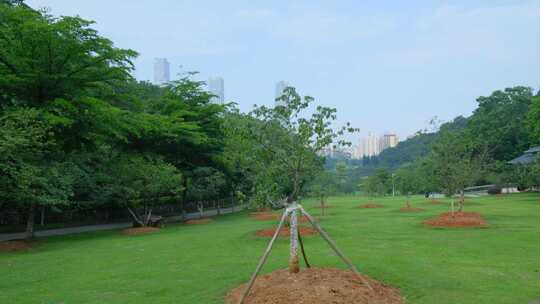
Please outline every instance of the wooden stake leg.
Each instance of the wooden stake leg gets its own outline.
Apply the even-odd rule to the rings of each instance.
[[[301,212],[308,220],[312,225],[321,235],[325,239],[329,245],[334,251],[348,266],[359,278],[368,288],[372,292],[374,292],[373,288],[365,278],[363,278],[351,261],[339,250],[334,242],[329,236],[311,216],[302,208],[300,208]]]
[[[239,304],[243,304],[253,285],[258,274],[264,265],[270,253],[274,243],[277,238],[282,227],[288,215],[289,211],[287,209],[283,214],[279,224],[270,242],[269,243],[265,252],[261,258],[254,273],[253,273],[251,278],[239,302]]]

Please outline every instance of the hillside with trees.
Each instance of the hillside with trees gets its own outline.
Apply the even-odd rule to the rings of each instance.
[[[466,118],[460,117],[449,123],[443,124],[437,132],[418,135],[381,154],[372,165],[368,166],[372,171],[368,179],[362,183],[362,188],[369,193],[388,194],[391,190],[383,186],[391,182],[392,174],[382,174],[382,172],[394,172],[394,178],[415,179],[413,192],[418,193],[437,191],[448,195],[461,192],[467,187],[485,184],[494,184],[500,187],[510,183],[522,188],[538,185],[539,178],[537,164],[525,165],[509,165],[509,161],[522,154],[526,150],[540,143],[535,133],[540,123],[537,112],[539,95],[534,96],[532,89],[527,87],[515,87],[493,92],[490,96],[477,98],[478,106],[471,116]],[[395,155],[397,159],[408,161],[390,161],[389,155]],[[417,144],[419,140],[429,136],[429,140]],[[410,154],[411,150],[423,152]],[[415,147],[406,149],[412,145]]]

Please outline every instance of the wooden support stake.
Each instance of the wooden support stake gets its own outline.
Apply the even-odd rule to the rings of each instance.
[[[334,242],[329,236],[311,216],[302,208],[300,208],[302,214],[305,215],[308,220],[312,225],[321,235],[325,239],[329,245],[334,251],[349,267],[368,288],[372,292],[374,292],[373,288],[365,278],[363,278],[354,265],[337,247],[337,246]]]
[[[239,302],[239,304],[243,304],[253,285],[258,274],[264,265],[270,253],[274,243],[277,238],[282,227],[289,212],[287,209],[283,214],[279,224],[271,240],[268,245],[266,250],[259,262],[254,273],[253,273],[251,278]]]

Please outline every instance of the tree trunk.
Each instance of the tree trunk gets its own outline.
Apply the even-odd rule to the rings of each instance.
[[[290,214],[290,249],[289,272],[292,273],[298,273],[300,269],[299,270],[298,247],[298,235],[297,214],[297,210],[293,210]],[[293,206],[297,205],[294,201]]]
[[[187,198],[187,193],[188,187],[187,178],[183,178],[183,189],[184,187],[182,194],[182,203],[181,207],[182,219],[185,220],[186,220],[186,215],[185,206]]]
[[[34,203],[32,203],[28,212],[27,224],[26,229],[26,238],[29,239],[34,237],[34,226],[35,218],[36,204]]]
[[[204,202],[199,202],[199,213],[200,219],[202,219],[204,214]]]
[[[325,214],[325,207],[324,198],[321,198],[320,202],[321,204],[322,216],[326,215]]]
[[[151,207],[147,209],[147,214],[145,214],[145,226],[148,226],[149,225],[152,214],[153,207],[152,209]]]
[[[231,193],[231,203],[232,213],[236,212],[235,211],[235,205],[234,194],[234,190],[232,190]]]
[[[406,206],[407,208],[411,208],[410,205],[410,203],[409,196],[407,196]]]
[[[132,216],[132,217],[134,221],[134,223],[138,224],[140,226],[144,226],[143,220],[142,222],[139,217],[131,208],[127,207],[127,209]]]
[[[464,196],[464,192],[462,191],[461,190],[460,196],[459,207],[458,212],[462,212],[464,207],[464,200],[465,200]]]
[[[41,210],[40,222],[40,226],[42,226],[42,228],[45,224],[45,207],[42,207]]]

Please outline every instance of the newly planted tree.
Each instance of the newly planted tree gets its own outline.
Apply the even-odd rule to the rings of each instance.
[[[464,203],[464,189],[468,186],[472,185],[481,175],[483,171],[483,161],[482,154],[476,154],[472,148],[471,143],[462,133],[452,132],[448,132],[442,136],[438,142],[434,144],[430,160],[432,164],[433,173],[438,185],[446,196],[452,197],[458,193],[460,197],[458,211],[463,211]]]
[[[283,190],[291,207],[290,217],[291,233],[291,244],[289,270],[294,273],[299,272],[297,214],[296,203],[303,191],[306,184],[322,167],[322,158],[317,155],[325,148],[351,144],[340,138],[347,132],[353,132],[358,131],[349,124],[335,131],[332,126],[333,122],[336,118],[336,109],[318,106],[314,109],[309,109],[315,100],[309,96],[301,97],[293,87],[287,87],[282,96],[277,99],[281,104],[271,109],[264,106],[256,107],[251,114],[260,123],[258,128],[251,128],[250,132],[257,144],[254,148],[254,152],[260,158],[261,168],[265,168],[276,178]],[[310,110],[313,110],[312,114],[307,114]]]

